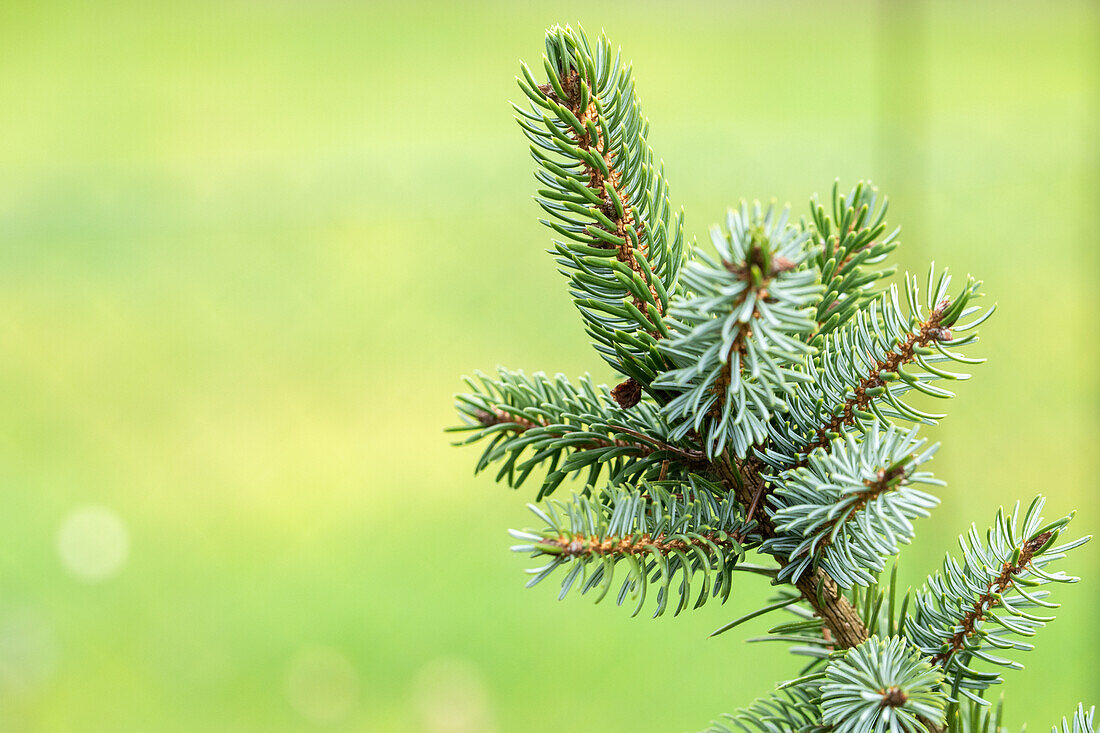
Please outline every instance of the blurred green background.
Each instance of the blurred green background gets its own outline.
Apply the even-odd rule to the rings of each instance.
[[[0,586],[0,730],[9,731],[597,731],[697,730],[798,669],[777,647],[749,647],[737,633],[707,640],[706,633],[760,601],[767,587],[748,577],[731,603],[654,621],[577,597],[558,603],[549,584],[527,592],[504,529],[526,525],[529,498],[470,475],[477,452],[447,447],[460,373],[506,366],[613,378],[586,344],[536,219],[530,161],[509,109],[519,57],[538,61],[544,27],[560,20],[608,31],[633,61],[654,144],[695,237],[742,196],[788,200],[802,213],[810,194],[870,176],[892,197],[892,222],[904,225],[900,264],[923,271],[928,260],[982,276],[1001,310],[982,333],[987,363],[960,389],[949,419],[928,433],[945,443],[933,468],[949,482],[941,508],[904,557],[903,574],[915,583],[973,520],[986,525],[997,504],[1047,493],[1049,516],[1078,508],[1077,534],[1100,529],[1097,483],[1097,224],[1100,220],[1100,11],[1095,3],[405,4],[234,1],[0,4]],[[1093,542],[1067,564],[1087,581],[1056,591],[1065,608],[1005,687],[1010,719],[1041,731],[1080,700],[1098,702],[1100,546]]]

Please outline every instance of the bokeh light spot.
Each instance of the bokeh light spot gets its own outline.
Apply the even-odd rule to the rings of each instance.
[[[418,711],[423,730],[429,733],[490,733],[496,729],[487,689],[477,668],[463,660],[443,658],[431,661],[419,670],[413,685],[414,702]]]
[[[116,575],[126,563],[129,551],[129,535],[125,524],[115,512],[105,507],[90,506],[74,510],[63,521],[58,533],[58,549],[62,565],[77,579],[91,583],[103,581]]]

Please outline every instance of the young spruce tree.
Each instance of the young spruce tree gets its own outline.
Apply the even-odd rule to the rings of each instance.
[[[1004,731],[1000,703],[990,705],[989,688],[1001,682],[1000,669],[1022,668],[1011,652],[1032,649],[1030,638],[1053,617],[1048,585],[1077,581],[1057,568],[1067,552],[1089,539],[1062,540],[1070,516],[1045,521],[1042,496],[995,513],[988,531],[973,527],[920,588],[901,591],[887,561],[914,537],[914,520],[930,515],[942,484],[927,468],[937,448],[917,432],[944,416],[913,406],[912,393],[950,399],[947,383],[967,378],[956,369],[981,361],[970,354],[978,326],[993,312],[978,305],[980,282],[934,270],[887,285],[893,270],[884,264],[899,242],[885,222],[886,201],[866,182],[811,204],[808,219],[792,221],[786,209],[742,202],[711,230],[711,248],[684,243],[681,214],[673,211],[661,165],[650,148],[631,73],[603,35],[593,42],[581,31],[557,26],[547,33],[542,69],[522,68],[519,86],[527,99],[515,114],[536,163],[537,199],[555,236],[552,252],[597,351],[623,380],[614,387],[500,369],[496,375],[478,374],[457,402],[469,440],[485,445],[477,469],[498,465],[497,478],[516,488],[537,476],[536,527],[511,533],[538,562],[528,586],[556,576],[562,598],[571,590],[660,615],[728,598],[738,572],[770,577],[775,591],[761,608],[716,630],[721,634],[751,618],[781,610],[789,614],[768,633],[809,660],[802,675],[712,726],[713,731]],[[1093,731],[1093,713],[1080,706],[1063,731]],[[571,498],[547,500],[568,477],[581,487]]]

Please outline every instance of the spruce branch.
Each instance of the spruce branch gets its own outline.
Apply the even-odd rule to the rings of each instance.
[[[483,443],[478,470],[497,464],[497,478],[517,487],[541,468],[540,499],[571,477],[580,482],[572,499],[531,507],[543,526],[514,532],[520,550],[541,560],[528,585],[561,573],[561,597],[571,590],[633,602],[635,615],[656,586],[656,615],[730,597],[734,571],[766,575],[778,589],[769,602],[721,627],[715,635],[777,610],[794,616],[753,641],[779,641],[809,660],[801,675],[711,730],[1004,733],[1001,710],[984,697],[1000,677],[978,663],[1018,668],[1020,663],[994,655],[1000,649],[1030,650],[1025,640],[1052,618],[1036,612],[1053,606],[1043,585],[1077,580],[1045,567],[1089,538],[1055,545],[1070,517],[1042,525],[1040,498],[1024,513],[1000,514],[984,540],[974,529],[961,541],[963,554],[899,600],[897,568],[883,578],[886,560],[914,537],[914,519],[926,516],[939,500],[921,488],[944,485],[921,467],[937,449],[917,437],[917,427],[942,418],[909,402],[911,392],[949,399],[942,382],[969,377],[943,369],[943,362],[978,363],[959,351],[977,341],[976,329],[994,310],[976,307],[979,283],[970,277],[952,293],[948,275],[930,270],[926,288],[907,274],[903,287],[878,288],[894,270],[884,261],[899,242],[885,222],[886,200],[867,182],[843,194],[834,185],[831,204],[811,201],[811,221],[791,226],[786,210],[743,204],[712,234],[717,256],[683,246],[680,218],[670,212],[667,184],[649,146],[630,71],[602,35],[592,43],[582,31],[556,27],[547,32],[542,76],[523,66],[520,87],[531,103],[515,110],[536,162],[537,198],[556,237],[552,251],[599,354],[624,376],[614,388],[501,370],[494,378],[480,375],[456,401],[468,442]],[[1074,733],[1092,732],[1092,714],[1078,707]],[[775,568],[743,562],[750,549],[771,556]]]
[[[540,487],[539,498],[551,493],[570,475],[583,475],[586,486],[595,486],[606,472],[612,483],[645,478],[676,478],[703,464],[704,455],[679,441],[674,441],[655,407],[647,402],[628,411],[618,406],[605,386],[595,386],[587,376],[574,384],[561,375],[552,378],[540,373],[530,376],[500,368],[495,379],[481,373],[465,380],[470,391],[456,396],[456,406],[464,423],[449,430],[468,433],[460,445],[482,441],[487,443],[475,469],[479,471],[499,462],[497,479],[519,488],[537,467],[546,466],[546,474]]]
[[[511,530],[512,536],[528,544],[515,545],[512,550],[550,559],[546,565],[529,571],[533,576],[528,586],[537,584],[560,568],[566,568],[559,598],[563,598],[576,585],[582,594],[596,590],[596,603],[604,598],[614,583],[615,569],[621,562],[627,569],[615,600],[621,606],[629,596],[637,600],[632,616],[643,608],[650,584],[658,584],[655,617],[663,614],[673,593],[680,595],[673,615],[678,615],[691,602],[693,577],[699,573],[703,580],[693,607],[698,608],[711,598],[728,599],[734,570],[745,554],[740,539],[745,530],[737,504],[698,476],[681,484],[650,484],[641,489],[610,487],[593,496],[576,495],[570,502],[548,501],[543,509],[529,504],[531,511],[545,523],[543,529]],[[680,583],[672,587],[678,574]]]
[[[952,350],[972,344],[978,339],[976,333],[969,333],[993,313],[993,307],[978,315],[980,308],[969,304],[977,296],[980,283],[969,277],[956,298],[947,297],[951,279],[944,271],[936,282],[934,268],[929,273],[925,302],[922,306],[916,277],[906,276],[907,312],[902,310],[896,285],[880,295],[864,310],[858,312],[850,322],[826,338],[820,358],[806,362],[807,377],[795,389],[789,412],[772,420],[768,445],[758,454],[776,470],[805,465],[809,454],[817,448],[827,448],[835,438],[874,422],[889,423],[892,419],[931,424],[945,416],[921,411],[899,399],[911,389],[940,399],[952,397],[954,393],[930,383],[937,381],[967,379],[968,375],[949,372],[933,365],[941,362],[978,363]]]
[[[762,550],[788,559],[778,577],[796,580],[811,567],[821,566],[842,588],[876,583],[887,557],[897,554],[901,544],[910,542],[914,535],[912,519],[929,516],[929,510],[939,503],[936,497],[914,488],[914,484],[941,486],[945,485],[917,467],[931,459],[939,445],[925,448],[926,441],[916,439],[916,427],[904,432],[891,425],[883,432],[876,423],[860,443],[850,434],[834,440],[828,453],[820,449],[810,454],[807,465],[769,478],[777,487],[767,495],[778,536],[765,541]]]
[[[898,245],[899,228],[887,234],[885,219],[888,203],[884,197],[880,200],[877,189],[868,182],[859,182],[847,195],[839,192],[839,182],[834,182],[830,208],[819,202],[816,196],[811,200],[812,234],[818,246],[814,254],[814,264],[820,272],[824,288],[815,309],[816,327],[809,337],[811,343],[820,346],[824,336],[845,323],[874,296],[874,287],[878,282],[894,273],[894,267],[876,268]]]
[[[538,203],[552,218],[544,222],[560,237],[553,245],[558,262],[570,280],[570,290],[598,350],[611,365],[645,389],[664,362],[654,345],[668,334],[663,321],[670,295],[678,290],[677,278],[684,255],[680,217],[670,212],[667,182],[646,141],[648,122],[641,114],[631,73],[604,35],[591,42],[582,30],[557,26],[547,31],[543,83],[524,63],[517,81],[530,102],[528,109],[514,104],[520,126],[532,144],[531,151],[537,163]]]
[[[739,459],[767,437],[767,423],[774,412],[785,409],[783,397],[792,393],[792,383],[807,377],[793,368],[814,351],[802,339],[814,326],[811,307],[820,290],[816,271],[805,266],[809,236],[788,223],[788,211],[743,202],[739,210],[731,210],[727,217],[728,233],[715,226],[710,233],[720,259],[716,261],[700,250],[682,274],[686,295],[672,302],[670,328],[674,335],[659,346],[675,367],[658,376],[653,385],[674,395],[663,410],[674,426],[674,438],[693,432],[701,434],[707,455],[713,459],[729,447]]]
[[[939,726],[944,722],[947,699],[941,688],[944,674],[922,658],[920,652],[898,637],[887,639],[873,636],[859,646],[835,655],[824,672],[821,690],[823,720],[837,733],[881,733],[888,730],[903,733],[918,733],[930,726]]]
[[[1023,669],[1019,662],[993,654],[989,649],[1029,651],[1034,647],[1019,637],[1030,638],[1054,616],[1040,615],[1033,609],[1053,609],[1059,605],[1048,600],[1049,591],[1038,589],[1051,583],[1074,583],[1079,579],[1061,572],[1049,572],[1045,566],[1064,557],[1068,551],[1088,542],[1088,536],[1060,545],[1054,545],[1072,518],[1072,514],[1045,525],[1040,514],[1046,500],[1039,495],[1020,518],[1020,503],[1009,516],[999,508],[992,527],[982,538],[974,525],[966,536],[960,536],[961,561],[947,555],[941,572],[929,576],[925,585],[914,595],[912,615],[903,622],[902,633],[914,642],[936,664],[942,667],[950,682],[952,699],[960,693],[977,702],[984,702],[974,693],[1002,681],[998,673],[981,671],[971,665],[978,660],[1002,667]]]

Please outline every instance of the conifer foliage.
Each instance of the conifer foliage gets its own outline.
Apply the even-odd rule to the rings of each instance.
[[[541,67],[521,66],[516,117],[535,161],[536,199],[552,232],[552,253],[597,353],[619,374],[617,386],[505,370],[467,380],[469,391],[456,397],[463,443],[482,446],[477,470],[495,467],[497,480],[520,489],[535,475],[534,527],[512,531],[516,551],[534,558],[528,586],[555,577],[561,599],[571,592],[672,616],[752,589],[737,576],[769,577],[776,591],[759,609],[718,629],[717,635],[764,614],[787,614],[766,636],[809,661],[802,675],[713,724],[712,731],[1005,732],[1001,704],[989,698],[1004,669],[1022,669],[1019,657],[1054,615],[1053,585],[1077,581],[1061,569],[1068,553],[1088,539],[1063,540],[1071,516],[1043,520],[1044,498],[996,514],[988,531],[975,528],[960,539],[961,551],[916,589],[899,588],[895,558],[936,506],[943,483],[927,470],[936,449],[918,431],[944,417],[924,403],[954,397],[945,384],[966,379],[980,325],[994,310],[980,307],[980,282],[931,267],[926,278],[908,274],[894,286],[888,258],[900,241],[886,222],[887,202],[869,182],[810,203],[808,216],[794,219],[787,208],[742,202],[711,230],[710,247],[686,244],[660,163],[652,151],[630,68],[603,35],[592,40],[578,28],[554,27],[548,31]],[[1081,706],[1054,731],[1093,732],[1093,712]]]

